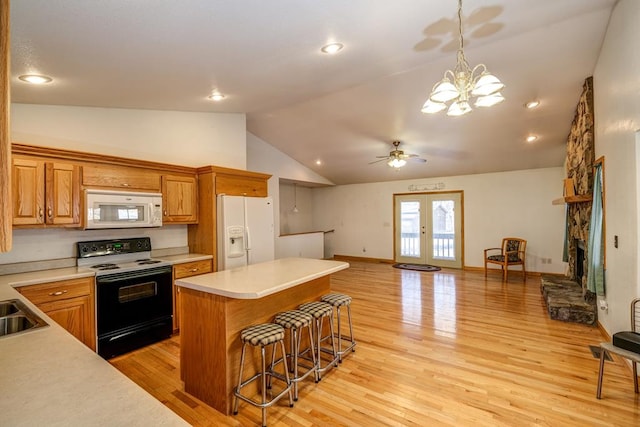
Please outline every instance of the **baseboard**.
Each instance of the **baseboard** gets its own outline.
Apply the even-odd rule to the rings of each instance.
[[[395,262],[394,260],[374,258],[363,257],[359,257],[343,255],[339,255],[335,254],[333,257],[334,260],[347,261],[354,261],[374,263],[392,264]]]

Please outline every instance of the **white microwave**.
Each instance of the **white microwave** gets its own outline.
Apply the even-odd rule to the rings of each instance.
[[[124,228],[157,227],[162,226],[162,194],[158,193],[125,192],[117,191],[86,189],[85,193],[84,218],[84,228],[89,229]]]

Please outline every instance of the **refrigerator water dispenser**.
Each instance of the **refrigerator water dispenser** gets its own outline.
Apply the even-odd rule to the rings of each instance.
[[[240,226],[230,226],[226,228],[227,234],[227,257],[234,258],[241,257],[245,255],[244,233],[244,227]]]

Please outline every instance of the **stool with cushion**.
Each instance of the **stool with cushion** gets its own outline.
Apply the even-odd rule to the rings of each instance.
[[[352,299],[350,296],[338,293],[331,293],[321,297],[321,301],[331,304],[335,311],[336,325],[335,329],[337,332],[338,346],[337,353],[339,362],[342,363],[342,357],[350,351],[355,351],[356,342],[354,338],[351,313],[350,307]],[[347,312],[349,331],[349,336],[342,336],[341,315],[341,307],[347,307]],[[345,349],[342,348],[342,344],[343,340],[349,343]]]
[[[292,386],[288,373],[284,343],[285,332],[283,327],[279,325],[271,323],[265,323],[252,326],[241,331],[240,338],[243,344],[239,372],[238,385],[234,392],[235,399],[234,404],[234,415],[238,413],[238,408],[239,398],[254,406],[261,408],[262,414],[262,425],[266,427],[266,411],[267,407],[271,406],[286,394],[288,394],[290,407],[293,406]],[[261,353],[261,370],[250,378],[244,381],[242,380],[246,349],[248,345],[256,347],[259,346]],[[266,370],[266,352],[265,348],[270,345],[274,345],[274,355],[275,353],[275,346],[280,347],[283,360],[284,374],[280,374],[271,370]],[[242,394],[241,391],[243,387],[260,378],[261,401],[258,402],[249,397]],[[269,377],[269,385],[274,377],[285,383],[285,387],[276,395],[267,400],[267,377]]]
[[[274,323],[279,325],[286,329],[290,330],[289,363],[289,369],[294,375],[290,378],[293,385],[293,397],[294,401],[298,401],[298,383],[313,373],[317,382],[317,367],[315,355],[314,342],[312,332],[312,327],[314,319],[312,315],[300,310],[292,310],[279,313],[274,317]],[[313,366],[307,366],[300,364],[299,360],[301,353],[300,347],[301,343],[302,328],[308,328],[309,348],[311,354]],[[273,371],[276,364],[283,360],[275,360],[275,348],[272,356],[271,369]],[[301,366],[307,371],[300,375],[299,370]]]
[[[317,380],[321,381],[321,375],[333,366],[337,366],[338,358],[335,345],[333,324],[331,318],[333,309],[331,305],[327,303],[318,301],[301,304],[298,309],[313,316],[315,325],[314,336],[316,343],[315,349]],[[329,321],[330,334],[326,336],[322,337],[323,325],[323,321],[325,318]],[[322,353],[326,353],[330,355],[330,360],[326,361],[325,366],[322,365]],[[322,343],[329,340],[331,343],[331,349],[321,347]]]

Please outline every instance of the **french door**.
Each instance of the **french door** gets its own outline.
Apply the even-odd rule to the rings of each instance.
[[[395,261],[403,263],[428,264],[442,267],[457,268],[462,268],[463,264],[462,256],[463,252],[462,244],[463,240],[462,231],[462,192],[439,193],[407,194],[394,195],[394,235]]]

